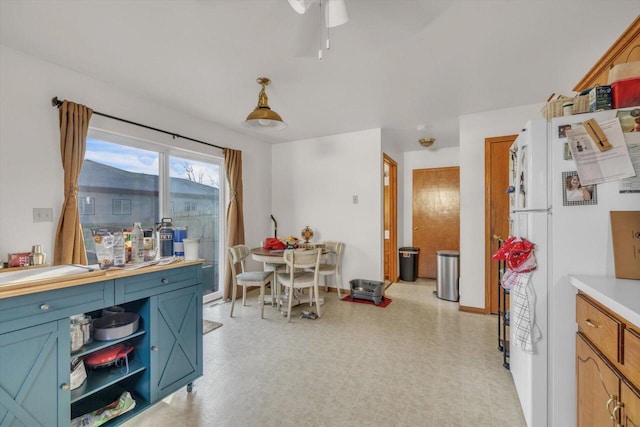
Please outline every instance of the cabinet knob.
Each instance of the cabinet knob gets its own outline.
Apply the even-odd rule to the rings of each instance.
[[[40,306],[40,310],[42,311],[46,311],[49,310],[50,306],[47,304],[41,304]]]
[[[60,389],[64,391],[68,391],[70,388],[70,386],[68,384],[64,383],[60,386]]]
[[[159,351],[159,348],[156,346],[152,346],[151,349],[152,351],[157,352]]]
[[[166,278],[162,278],[164,279],[161,279],[161,282],[164,284],[168,284],[169,282],[170,281]]]

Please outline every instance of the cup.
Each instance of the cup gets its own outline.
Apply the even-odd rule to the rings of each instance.
[[[197,260],[199,257],[199,248],[200,238],[183,238],[184,248],[184,257],[185,261],[190,260]]]

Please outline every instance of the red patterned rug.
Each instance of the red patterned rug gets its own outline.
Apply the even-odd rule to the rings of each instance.
[[[356,298],[352,300],[350,295],[341,298],[341,301],[351,302],[363,304],[374,305],[374,306],[383,308],[388,306],[392,301],[393,300],[387,297],[383,297],[383,299],[379,305],[375,305],[374,302],[369,300]]]

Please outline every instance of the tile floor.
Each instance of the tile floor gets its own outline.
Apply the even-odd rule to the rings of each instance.
[[[229,304],[207,305],[204,310],[205,318],[223,323],[222,327],[204,336],[204,376],[196,381],[192,394],[183,389],[128,422],[125,426],[329,426],[430,426],[517,427],[526,426],[509,372],[503,368],[501,354],[497,349],[497,317],[459,312],[457,303],[436,299],[434,281],[420,280],[412,283],[402,282],[391,285],[385,293],[394,301],[386,308],[339,301],[335,293],[326,294],[321,320],[298,319],[300,310],[309,310],[308,306],[293,309],[291,323],[273,308],[265,306],[265,319],[260,319],[256,292],[250,293],[247,308],[237,303],[233,318],[229,318]]]

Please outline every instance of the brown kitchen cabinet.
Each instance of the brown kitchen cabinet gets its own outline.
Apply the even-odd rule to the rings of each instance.
[[[638,16],[605,53],[601,58],[576,85],[573,90],[579,92],[596,86],[608,84],[608,80],[609,70],[615,65],[632,61],[640,61],[640,16]]]
[[[579,327],[576,336],[577,415],[577,425],[581,427],[623,426],[627,427],[640,426],[640,376],[638,354],[640,347],[640,329],[580,291],[576,297],[576,321]]]

